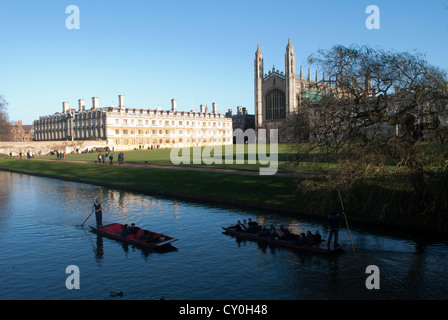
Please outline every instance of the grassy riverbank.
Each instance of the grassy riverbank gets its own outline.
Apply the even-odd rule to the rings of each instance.
[[[214,172],[144,168],[128,166],[82,163],[72,163],[61,161],[20,160],[0,159],[0,169],[33,174],[118,188],[154,194],[161,194],[171,196],[180,196],[193,199],[240,204],[262,207],[276,207],[288,210],[297,210],[300,206],[300,201],[294,193],[295,187],[294,179],[282,177],[232,174]]]
[[[341,206],[337,192],[328,188],[325,180],[314,179],[310,181],[287,177],[250,175],[203,171],[178,170],[141,167],[57,161],[21,160],[2,158],[0,162],[0,169],[99,185],[107,187],[163,196],[178,197],[187,199],[289,212],[326,216],[333,207],[340,211]],[[446,210],[427,211],[416,201],[417,197],[404,176],[402,180],[392,176],[394,182],[372,179],[355,185],[342,193],[342,199],[350,221],[364,222],[414,230],[447,233],[448,227],[448,214]],[[438,180],[434,181],[430,187],[436,192],[447,193]]]

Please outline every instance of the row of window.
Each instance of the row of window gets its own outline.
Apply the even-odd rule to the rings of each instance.
[[[69,128],[69,124],[67,123],[62,122],[58,123],[55,123],[43,125],[38,125],[34,126],[39,130],[52,129],[67,129],[68,126]],[[87,123],[75,123],[74,126],[75,128],[80,127],[92,126],[95,127],[102,125],[102,123],[101,122],[95,123],[90,123],[90,121]]]
[[[192,126],[212,127],[210,126],[217,127],[215,126],[222,127],[220,126],[226,127],[230,127],[232,123],[228,122],[226,123],[211,121],[202,121],[204,122],[198,121],[178,121],[170,120],[172,121],[166,120],[145,120],[137,119],[139,120],[129,119],[115,119],[115,125],[136,125],[141,126],[146,125],[146,126],[150,125],[179,126],[185,126],[189,127]]]
[[[190,143],[220,143],[230,142],[232,140],[229,138],[195,138],[189,139],[191,138],[184,138],[186,139],[181,138],[176,141],[175,139],[162,138],[158,139],[153,138],[153,139],[115,139],[115,145],[136,145],[136,141],[138,145],[147,145],[154,144],[152,145],[163,144],[174,144],[178,143],[180,144],[185,143],[189,144]]]
[[[38,140],[57,139],[63,139],[67,137],[67,133],[64,131],[45,131],[40,132],[36,132],[34,137]],[[87,131],[77,131],[73,132],[74,139],[75,138],[86,138],[92,136],[99,137],[103,137],[104,135],[103,131],[101,130],[91,130]]]
[[[56,119],[58,120],[42,121],[44,120],[35,121],[36,126],[49,126],[62,125],[66,125],[70,122],[66,119]],[[73,123],[75,125],[85,125],[98,124],[102,124],[106,123],[104,118],[99,118],[97,119],[91,119],[85,120],[80,119],[78,120],[74,120]]]
[[[168,134],[177,135],[175,134],[181,135],[185,134],[190,135],[213,135],[222,134],[225,132],[221,131],[222,132],[218,131],[205,130],[207,131],[199,130],[185,130],[181,129],[177,130],[144,130],[146,131],[140,130],[131,130],[123,129],[122,132],[123,135],[133,135],[137,133],[139,135],[144,135],[142,134],[149,135],[149,134],[156,135],[170,135]],[[115,133],[116,135],[120,135],[120,130],[116,128]]]

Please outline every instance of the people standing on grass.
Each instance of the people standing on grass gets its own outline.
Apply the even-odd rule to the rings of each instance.
[[[123,164],[124,162],[125,157],[123,153],[121,151],[118,156],[118,161],[119,165]]]

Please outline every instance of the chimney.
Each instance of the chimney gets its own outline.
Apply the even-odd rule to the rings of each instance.
[[[125,108],[124,103],[124,95],[120,95],[118,96],[119,104],[118,106],[120,109]]]
[[[171,107],[173,108],[171,108],[173,112],[177,111],[177,103],[176,99],[172,99],[171,102]]]
[[[81,112],[85,111],[85,100],[83,99],[79,99],[78,102],[79,108],[79,112]]]
[[[200,113],[204,113],[204,105],[200,105]]]
[[[97,97],[93,97],[92,100],[92,109],[97,109],[99,106],[99,98]]]
[[[217,104],[218,103],[214,102],[212,104],[213,113],[215,114],[219,113],[217,111]]]
[[[63,104],[63,113],[67,113],[69,109],[69,104],[70,103],[66,102],[61,103]]]

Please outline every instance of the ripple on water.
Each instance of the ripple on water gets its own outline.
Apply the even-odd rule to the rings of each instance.
[[[325,238],[328,228],[316,221],[268,212],[197,204],[148,196],[71,182],[0,172],[0,271],[3,299],[110,299],[109,292],[117,289],[125,293],[124,299],[159,299],[162,295],[169,299],[231,299],[252,300],[337,299],[351,298],[358,299],[435,299],[448,297],[447,245],[428,243],[422,245],[411,237],[404,239],[397,236],[374,233],[352,227],[352,235],[357,252],[352,254],[347,233],[341,229],[340,241],[348,245],[346,253],[335,257],[324,257],[299,253],[286,249],[269,246],[223,234],[221,227],[252,216],[265,224],[284,224],[295,230],[320,230]],[[104,210],[104,224],[111,222],[131,223],[179,238],[174,244],[175,249],[166,252],[146,251],[95,235],[89,231],[88,225],[96,222],[92,215],[84,228],[79,227],[91,212],[92,202],[97,197],[102,198]],[[371,264],[378,265],[381,271],[381,291],[369,292],[365,287],[365,268]],[[68,265],[78,265],[81,273],[81,290],[67,290],[65,286],[66,275],[65,270]]]

